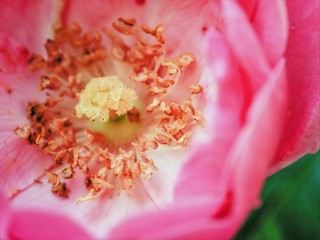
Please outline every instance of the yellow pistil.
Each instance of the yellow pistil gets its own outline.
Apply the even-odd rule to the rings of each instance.
[[[119,80],[117,76],[104,76],[106,77],[94,78],[88,83],[83,91],[79,95],[79,101],[75,108],[76,110],[76,115],[80,118],[84,116],[91,120],[97,119],[102,122],[106,122],[111,118],[118,117],[126,113],[133,108],[134,102],[137,98],[136,92],[126,86]]]

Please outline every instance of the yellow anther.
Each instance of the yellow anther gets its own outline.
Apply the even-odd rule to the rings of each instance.
[[[185,53],[180,54],[178,58],[176,60],[179,64],[180,66],[185,67],[189,66],[192,62],[194,62],[195,59],[192,53],[188,52],[183,52]]]
[[[134,102],[137,98],[136,92],[126,86],[119,80],[117,76],[107,76],[99,78],[94,78],[88,83],[83,91],[79,95],[79,101],[75,108],[77,117],[81,117],[84,116],[91,120],[97,119],[103,122],[107,122],[110,117],[115,115],[118,116],[122,115],[126,113],[133,108]]]

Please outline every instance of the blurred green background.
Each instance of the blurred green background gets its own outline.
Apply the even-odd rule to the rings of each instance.
[[[263,204],[259,209],[253,211],[242,228],[236,236],[234,240],[247,239],[271,240],[286,239],[320,239],[320,151],[314,155],[307,155],[295,163],[268,178],[265,184],[262,194]]]

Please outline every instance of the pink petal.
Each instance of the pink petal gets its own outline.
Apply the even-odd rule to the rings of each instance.
[[[242,216],[239,223],[244,220],[246,216],[257,203],[263,183],[268,174],[268,170],[277,149],[283,130],[287,107],[287,84],[285,74],[285,69],[284,61],[280,61],[270,75],[265,85],[257,95],[254,100],[251,108],[248,113],[248,121],[237,137],[236,142],[226,161],[225,176],[226,180],[231,178],[230,184],[233,190],[235,199],[233,212],[235,215]]]
[[[269,1],[259,0],[255,10],[254,17],[251,21],[256,32],[263,46],[263,49],[268,59],[269,63],[273,66],[281,59],[285,51],[287,43],[288,35],[288,26],[287,13],[286,6],[284,1]]]
[[[222,208],[219,212],[215,214],[216,219],[213,221],[227,221],[223,227],[225,231],[221,232],[220,239],[230,239],[238,229],[251,211],[259,202],[260,192],[264,182],[269,173],[269,166],[276,152],[279,141],[283,130],[287,104],[287,84],[285,76],[284,61],[280,61],[276,67],[270,74],[263,88],[258,92],[248,113],[248,119],[246,124],[241,130],[235,140],[233,147],[225,161],[225,165],[223,171],[222,181],[229,183],[226,199],[231,202],[228,204],[223,203]],[[219,227],[213,231],[219,233]]]
[[[11,211],[10,213],[9,205],[7,200],[3,194],[1,190],[0,192],[0,230],[0,239],[8,239],[8,235],[7,230],[10,223],[10,217]]]
[[[119,17],[127,18],[132,17],[137,19],[139,25],[147,24],[151,27],[155,27],[159,24],[163,24],[165,28],[165,36],[167,47],[167,54],[173,53],[177,54],[181,51],[191,51],[196,48],[200,48],[202,43],[198,42],[203,38],[203,34],[211,27],[221,28],[222,20],[220,14],[220,9],[218,1],[209,1],[205,0],[191,1],[176,0],[150,1],[118,1],[114,0],[108,1],[96,1],[90,2],[83,0],[70,0],[64,5],[63,12],[63,22],[67,24],[74,21],[78,23],[85,29],[99,29],[103,27],[112,28],[112,22],[116,21]],[[179,35],[183,36],[183,41],[175,36]]]
[[[34,184],[25,191],[23,191],[17,195],[12,199],[12,203],[15,208],[19,208],[26,207],[43,211],[64,215],[75,221],[92,234],[96,239],[100,239],[107,234],[110,229],[125,219],[152,209],[157,209],[157,207],[151,199],[140,181],[136,184],[135,188],[130,191],[119,192],[119,195],[112,196],[107,192],[95,200],[90,201],[78,204],[77,199],[87,193],[87,191],[83,185],[83,179],[79,177],[68,182],[68,186],[71,190],[68,199],[63,199],[52,194],[51,191],[51,185],[47,183],[46,178],[41,179],[42,184]]]
[[[1,73],[5,72],[5,73],[9,74],[16,73],[16,72],[21,73],[20,69],[21,70],[24,71],[27,66],[27,62],[31,55],[28,50],[27,48],[20,44],[6,33],[4,32],[0,32],[0,61]]]
[[[211,81],[212,86],[216,80],[217,95],[217,99],[207,99],[208,103],[206,118],[210,120],[206,130],[210,135],[210,141],[202,144],[193,157],[194,161],[189,161],[184,168],[180,177],[177,189],[177,197],[183,196],[188,193],[192,194],[206,194],[219,191],[223,186],[218,181],[224,161],[232,145],[234,139],[241,127],[242,123],[241,114],[244,104],[244,94],[242,85],[237,66],[221,34],[214,30],[210,30],[207,34],[210,70],[212,74]],[[209,161],[201,160],[207,156],[216,156]],[[208,184],[209,182],[216,184]]]
[[[65,216],[43,212],[40,212],[37,208],[31,209],[13,209],[9,206],[9,202],[0,191],[0,234],[0,239],[92,239],[92,237],[83,229],[76,223],[65,217]]]
[[[25,102],[27,98],[29,100],[37,99],[42,98],[44,94],[34,90],[38,88],[40,73],[35,72],[31,72],[28,68],[28,60],[30,59],[31,55],[27,48],[16,40],[7,35],[6,33],[0,32],[0,72],[1,76],[0,81],[0,89],[6,92],[5,96],[0,96],[4,102],[7,97],[16,98],[22,98]],[[15,94],[18,94],[14,97],[11,97]]]
[[[319,79],[320,73],[320,67],[319,54],[320,50],[319,41],[320,37],[319,0],[306,1],[308,2],[292,1],[287,1],[289,16],[290,27],[289,40],[286,52],[288,77],[289,83],[289,113],[284,134],[278,156],[275,160],[275,164],[282,160],[286,161],[281,164],[287,165],[289,160],[293,161],[298,159],[303,155],[307,153],[315,153],[320,147],[320,120],[319,116],[320,108],[319,102],[320,98],[319,95],[320,83]]]
[[[239,63],[251,80],[250,84],[253,91],[255,91],[263,84],[270,69],[269,65],[261,44],[255,33],[255,32],[242,9],[233,1],[222,1],[222,12],[225,19],[225,26],[224,30],[225,36],[236,58]]]
[[[192,51],[199,60],[203,59],[204,54],[200,55],[203,50],[203,40],[207,30],[212,27],[219,29],[221,29],[222,22],[220,10],[220,5],[218,1],[209,1],[205,0],[191,1],[176,0],[174,1],[158,1],[156,6],[153,1],[149,1],[149,9],[146,9],[147,17],[147,24],[154,26],[158,24],[163,24],[165,27],[165,31],[164,35],[166,41],[167,53],[174,56],[178,54],[182,51]]]
[[[53,23],[55,23],[57,19],[57,10],[59,10],[60,1],[47,1],[37,0],[29,1],[19,0],[15,1],[7,0],[1,0],[0,17],[0,30],[6,33],[19,41],[29,48],[32,51],[40,53],[44,53],[44,43],[47,38],[51,36]]]
[[[43,173],[43,170],[48,167],[49,162],[47,161],[48,157],[34,147],[30,146],[14,134],[14,129],[18,126],[22,127],[29,122],[25,113],[27,106],[29,100],[41,99],[42,95],[38,93],[34,93],[34,89],[38,89],[37,82],[39,76],[30,72],[27,68],[27,61],[30,55],[26,49],[15,41],[4,34],[0,32],[0,101],[1,105],[0,112],[0,172],[1,176],[0,183],[5,193],[9,195],[20,189],[24,188],[30,184]]]
[[[227,148],[223,145],[225,151],[224,155],[216,154],[215,142],[214,139],[208,147],[200,150],[193,158],[183,169],[181,173],[181,177],[182,181],[177,185],[177,197],[181,200],[193,195],[206,194],[212,194],[220,206],[215,212],[207,213],[216,216],[210,225],[204,225],[201,231],[195,224],[194,228],[195,234],[210,234],[220,239],[230,239],[252,209],[257,205],[261,188],[264,181],[268,174],[270,164],[276,152],[284,125],[284,121],[286,114],[287,93],[286,88],[286,79],[284,73],[284,62],[282,61],[277,66],[269,75],[264,84],[262,89],[257,92],[248,111],[247,120],[242,128],[233,133],[234,137],[229,139],[229,147]],[[222,49],[221,37],[213,32],[209,32],[209,39],[218,49]],[[211,63],[213,74],[216,74],[215,64],[219,63],[219,52],[211,46],[209,52],[217,54]],[[226,132],[228,128],[216,128],[215,136],[221,132]],[[218,165],[213,164],[218,158],[221,163]],[[224,97],[230,96],[226,91],[230,89],[226,88]],[[235,81],[238,79],[233,77],[230,81]],[[182,230],[180,236],[185,236]],[[218,120],[221,116],[221,115],[216,115]],[[220,45],[217,44],[220,38]],[[225,200],[221,200],[225,195]],[[198,189],[195,187],[198,183]],[[225,222],[219,225],[219,222]]]
[[[50,166],[51,162],[48,156],[44,155],[44,153],[38,149],[29,145],[25,142],[21,140],[16,138],[7,142],[1,146],[0,151],[1,151],[0,156],[0,173],[1,175],[0,184],[2,187],[4,192],[9,196],[16,193],[34,183],[34,181],[44,174],[44,170]]]
[[[284,62],[280,62],[275,69],[270,75],[263,89],[258,93],[250,110],[248,120],[244,128],[240,131],[233,148],[225,160],[225,164],[221,171],[223,171],[222,180],[228,184],[229,192],[232,192],[230,205],[223,203],[221,206],[229,209],[222,209],[225,213],[221,214],[221,210],[215,213],[215,217],[209,225],[197,226],[193,226],[195,233],[188,236],[203,236],[209,239],[205,234],[210,234],[219,239],[230,239],[240,226],[253,208],[257,206],[260,193],[263,183],[268,174],[269,166],[276,152],[278,143],[280,139],[286,112],[286,79],[284,75]],[[181,228],[181,235],[178,239],[183,239],[185,235]],[[211,161],[203,156],[202,161]],[[189,229],[193,228],[190,225]]]
[[[103,1],[103,0],[88,1],[84,0],[69,0],[64,3],[62,14],[62,23],[67,24],[74,22],[78,23],[82,28],[86,30],[99,29],[103,27],[111,27],[111,23],[116,20],[120,17],[126,18],[133,17],[140,19],[140,21],[143,16],[143,12],[144,8],[134,1],[122,1],[120,2],[116,0]]]
[[[155,165],[159,170],[155,171],[149,179],[142,179],[142,183],[153,201],[159,208],[163,208],[167,207],[173,203],[174,197],[174,190],[175,184],[179,176],[180,169],[184,163],[188,158],[188,152],[184,149],[172,149],[164,147],[153,151],[150,150],[146,153],[147,157],[153,160]]]
[[[248,0],[237,0],[238,3],[246,13],[246,14],[251,21],[252,17],[254,17],[256,8],[258,3],[258,0],[246,1]]]
[[[127,219],[111,231],[107,238],[114,239],[173,239],[178,234],[174,232],[179,229],[179,235],[183,231],[188,231],[190,224],[192,226],[197,223],[201,218],[202,222],[209,222],[211,218],[210,212],[213,212],[216,207],[211,198],[199,198],[192,201],[186,202],[174,207],[168,208],[161,211],[157,211],[137,217],[131,219]]]
[[[28,210],[20,210],[13,213],[12,219],[8,228],[8,234],[11,239],[94,239],[84,229],[75,222],[66,217],[62,215],[52,214],[38,211],[34,209]]]
[[[193,1],[174,0],[152,1],[100,1],[88,2],[84,0],[70,0],[64,5],[63,18],[66,24],[74,21],[78,23],[85,29],[99,29],[102,27],[112,28],[112,22],[116,21],[119,17],[133,17],[137,19],[139,25],[148,24],[151,28],[163,23],[165,30],[164,36],[166,41],[166,55],[171,55],[175,57],[183,51],[192,51],[196,57],[196,63],[194,68],[186,71],[181,78],[186,85],[197,81],[201,72],[205,53],[203,51],[204,33],[211,27],[221,28],[222,22],[220,14],[220,9],[218,1],[209,1],[205,0]],[[186,93],[179,89],[179,93],[183,97]],[[183,36],[183,41],[176,36]]]

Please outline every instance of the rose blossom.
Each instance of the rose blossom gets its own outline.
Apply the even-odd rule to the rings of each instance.
[[[21,141],[13,132],[17,126],[24,126],[28,121],[25,111],[28,101],[45,98],[38,90],[38,74],[27,69],[26,62],[30,57],[29,52],[7,34],[19,41],[32,51],[43,53],[43,44],[50,33],[53,15],[49,14],[54,6],[39,1],[30,6],[17,5],[13,10],[8,7],[11,3],[5,2],[1,9],[0,28],[4,33],[1,37],[1,108],[1,163],[0,167],[2,188],[7,196],[11,196],[13,190],[20,190],[17,195],[12,196],[11,205],[19,210],[23,205],[38,211],[43,209],[63,212],[80,223],[97,238],[106,234],[110,239],[125,238],[165,239],[170,238],[211,238],[226,239],[233,235],[253,207],[259,203],[259,193],[264,180],[270,172],[308,152],[316,152],[319,148],[319,99],[317,78],[319,74],[319,28],[318,3],[314,1],[304,2],[294,1],[287,4],[283,1],[212,1],[178,2],[126,1],[122,3],[109,1],[68,1],[62,10],[61,21],[66,24],[75,21],[85,30],[96,29],[106,26],[120,17],[135,17],[140,23],[150,25],[164,24],[167,56],[176,56],[183,51],[191,51],[195,57],[195,64],[179,81],[188,82],[194,78],[204,87],[204,98],[200,102],[207,123],[205,129],[206,133],[196,130],[190,144],[182,153],[168,150],[153,153],[154,160],[159,170],[149,179],[135,185],[133,190],[122,192],[111,199],[101,198],[77,205],[76,200],[83,192],[77,179],[71,182],[69,200],[62,200],[52,195],[49,184],[32,184],[51,163],[48,156],[43,155],[42,151]],[[20,20],[10,16],[18,9],[26,12],[27,17],[19,31],[13,28]],[[133,216],[111,230],[114,225],[129,216]],[[138,216],[144,210],[150,213]],[[180,168],[187,159],[187,164]]]

